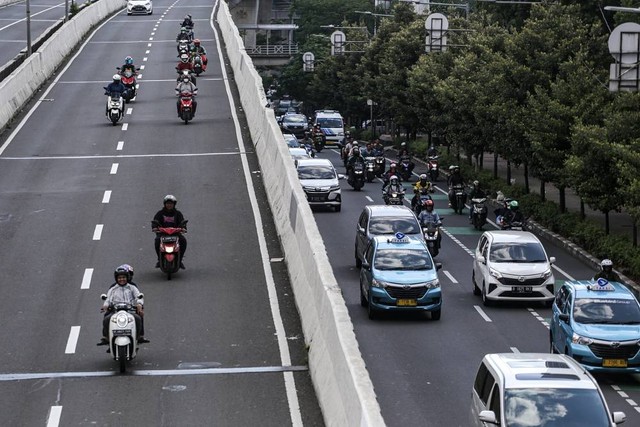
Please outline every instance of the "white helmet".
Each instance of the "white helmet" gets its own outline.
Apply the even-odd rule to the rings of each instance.
[[[170,194],[169,194],[165,196],[163,200],[163,204],[167,203],[168,202],[173,202],[175,206],[176,203],[177,205],[177,201],[176,197]]]
[[[112,79],[115,81],[121,81],[121,76],[118,74],[114,74]]]
[[[396,175],[392,175],[389,180],[391,181],[389,182],[398,181],[398,177]]]

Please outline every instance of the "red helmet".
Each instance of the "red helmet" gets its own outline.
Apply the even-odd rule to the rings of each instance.
[[[434,204],[433,200],[429,200],[431,199],[427,200],[426,200],[424,204],[425,208],[429,208],[433,209],[434,205]]]
[[[199,46],[200,45],[200,41],[199,39],[195,39],[193,42],[195,46]]]

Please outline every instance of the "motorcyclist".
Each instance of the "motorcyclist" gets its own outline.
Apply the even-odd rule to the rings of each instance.
[[[408,160],[409,168],[408,166],[410,176],[416,164],[412,162],[412,156],[409,150],[406,142],[402,142],[400,146],[400,148],[398,152],[398,161],[399,163],[403,161],[404,160]]]
[[[411,206],[414,210],[420,199],[420,195],[428,195],[430,199],[432,197],[428,194],[433,190],[431,184],[428,180],[426,174],[421,174],[418,181],[414,184],[413,189],[414,195],[411,201]]]
[[[183,26],[180,31],[176,38],[176,42],[179,43],[182,41],[189,43],[191,42],[191,37],[190,37],[188,28],[187,28]]]
[[[134,76],[135,75],[137,74],[137,70],[134,64],[133,58],[130,56],[126,56],[125,59],[124,64],[120,67],[119,71],[121,75],[125,75],[124,74],[126,70],[130,70]]]
[[[524,222],[524,217],[522,213],[519,209],[519,203],[515,200],[513,200],[508,203],[507,208],[504,214],[500,223],[501,227],[504,228],[509,226],[515,222],[520,222],[520,223]]]
[[[418,216],[418,220],[423,227],[427,226],[430,223],[434,223],[438,228],[442,224],[441,219],[439,215],[434,208],[434,204],[433,200],[428,200],[425,202],[425,206]],[[438,233],[437,244],[439,250],[441,246],[441,233]]]
[[[397,173],[398,175],[397,169],[397,165],[395,162],[391,162],[393,163],[390,163],[389,169],[383,176],[383,182],[382,191],[384,192],[386,187],[389,185],[391,177],[396,176],[397,179]]]
[[[383,197],[386,204],[388,199],[388,198],[392,193],[403,194],[405,193],[405,189],[399,179],[396,175],[390,175],[388,185],[383,186]]]
[[[480,184],[478,180],[474,180],[473,185],[469,193],[469,200],[476,199],[481,199],[486,197],[486,192],[480,188]],[[473,214],[473,209],[469,209],[469,220],[471,223]]]
[[[362,156],[365,157],[369,157],[373,156],[372,151],[372,143],[370,142],[365,145],[365,146],[361,151]]]
[[[379,139],[375,139],[372,145],[372,150],[371,155],[376,157],[380,156],[384,156],[384,147],[380,141]]]
[[[356,140],[355,142],[350,134],[347,138],[345,145],[342,148],[341,153],[341,157],[346,168],[347,164],[351,152],[354,146],[358,144]]]
[[[160,245],[160,235],[157,231],[157,227],[182,227],[186,229],[184,225],[185,220],[183,214],[174,207],[177,205],[177,200],[174,196],[169,194],[164,197],[163,202],[163,208],[156,213],[152,222],[152,231],[156,232],[155,249],[158,259],[156,264],[156,268],[160,268],[160,253],[159,249]],[[182,232],[179,236],[179,243],[181,256],[180,269],[186,269],[182,261],[185,255],[187,246],[187,241]]]
[[[457,186],[464,185],[464,180],[460,172],[460,167],[452,164],[449,168],[450,175],[447,179],[447,183],[449,187],[448,195],[450,206],[451,206],[453,199],[455,195],[453,190],[453,186]]]
[[[129,273],[125,268],[119,267],[114,271],[114,277],[118,286],[111,287],[107,293],[107,297],[100,311],[105,313],[103,320],[102,337],[98,345],[109,345],[108,339],[109,321],[115,312],[112,308],[114,304],[127,303],[135,308],[135,313],[131,313],[135,319],[136,325],[136,329],[138,332],[137,343],[147,343],[150,341],[144,338],[144,324],[143,320],[144,312],[144,303],[141,297],[141,293],[137,287],[129,282]]]
[[[348,142],[348,141],[353,139],[351,135],[350,131],[345,131],[343,139],[339,142],[341,142],[341,146],[344,147]]]
[[[182,80],[184,75],[184,70],[188,71],[191,82],[195,85],[195,75],[193,72],[193,64],[190,60],[189,54],[184,53],[180,55],[180,60],[176,67],[177,73],[180,74],[178,78],[178,82]]]
[[[308,131],[304,131],[304,137],[300,142],[300,144],[304,147],[311,157],[315,157],[315,150],[313,145],[313,141]]]
[[[193,116],[195,116],[197,108],[197,102],[195,98],[197,94],[198,89],[192,82],[189,77],[185,75],[175,88],[176,96],[180,97],[183,92],[191,93],[192,99],[192,106]],[[177,104],[177,112],[179,118],[180,116],[180,99],[178,99]]]
[[[427,152],[427,156],[430,157],[434,157],[438,156],[438,153],[436,148],[435,145],[431,145]]]
[[[315,141],[319,138],[321,138],[323,143],[326,141],[326,137],[323,132],[321,128],[320,124],[316,124],[313,129],[312,132],[312,137]]]
[[[191,55],[200,55],[202,60],[203,67],[203,71],[206,68],[208,62],[206,49],[202,46],[201,47],[201,43],[199,39],[195,39],[193,42],[193,46],[191,48]]]
[[[120,96],[126,91],[126,87],[121,81],[121,77],[118,73],[112,76],[112,82],[108,86],[104,87],[105,95],[112,96],[112,94],[116,93]]]
[[[191,30],[194,28],[194,24],[192,18],[193,17],[189,14],[187,14],[181,24],[181,27],[185,27],[187,30]]]
[[[352,175],[353,169],[356,164],[361,164],[364,170],[365,160],[357,146],[353,148],[352,153],[349,157],[347,164],[346,170],[349,177],[351,181],[353,179]]]
[[[609,259],[603,259],[600,264],[601,266],[601,271],[594,275],[593,280],[596,280],[601,278],[611,282],[621,282],[620,276],[613,270],[613,262]]]

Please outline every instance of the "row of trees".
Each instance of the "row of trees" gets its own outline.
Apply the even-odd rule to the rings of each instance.
[[[302,58],[295,58],[282,72],[278,82],[284,91],[312,106],[337,108],[347,117],[368,118],[367,98],[377,102],[377,117],[391,118],[410,140],[419,132],[443,137],[447,143],[471,159],[489,151],[526,170],[542,181],[554,184],[561,192],[560,209],[565,211],[564,190],[571,186],[590,208],[606,213],[624,208],[638,222],[640,217],[640,101],[638,93],[610,93],[608,89],[608,65],[614,61],[607,49],[608,28],[616,19],[633,20],[637,16],[628,14],[617,16],[603,10],[601,1],[543,1],[539,4],[507,5],[473,2],[468,18],[459,7],[440,10],[449,17],[449,42],[452,46],[445,52],[425,54],[424,16],[416,15],[411,4],[396,2],[391,12],[394,16],[381,18],[353,12],[357,10],[376,12],[367,0],[294,0],[293,11],[299,16],[301,51],[313,51],[317,59],[314,73],[302,73]],[[361,52],[332,57],[325,27],[331,25],[343,27],[377,26],[377,32]],[[362,38],[362,30],[343,28],[348,40]],[[624,2],[605,2],[612,5],[629,5]]]

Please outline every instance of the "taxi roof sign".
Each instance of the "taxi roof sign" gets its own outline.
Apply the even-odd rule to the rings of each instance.
[[[596,291],[615,291],[615,289],[609,282],[609,281],[603,278],[598,278],[595,284],[593,284],[587,287],[589,290]]]
[[[395,233],[394,238],[388,239],[387,242],[390,243],[409,243],[409,239],[404,233],[399,232]]]

